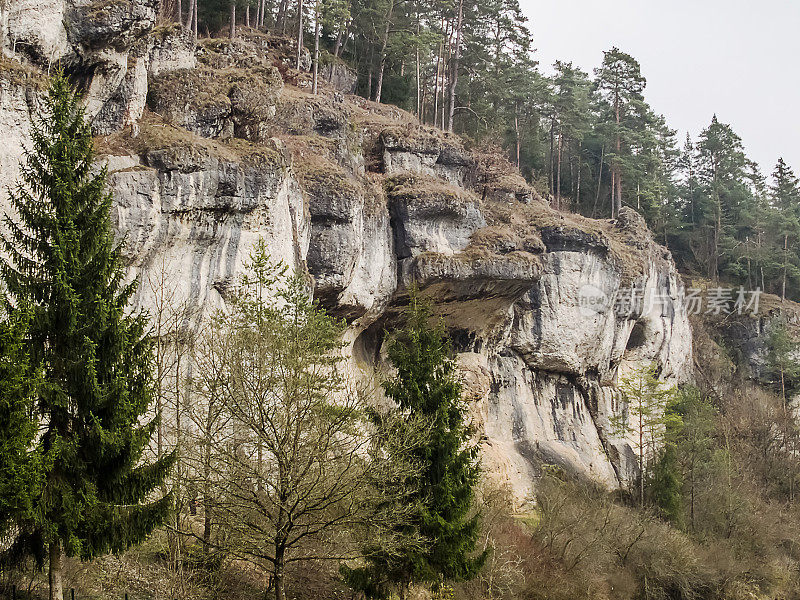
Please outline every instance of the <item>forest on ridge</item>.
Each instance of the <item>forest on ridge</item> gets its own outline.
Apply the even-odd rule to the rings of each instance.
[[[768,174],[749,158],[735,127],[713,116],[697,138],[681,138],[646,101],[646,78],[636,58],[615,47],[604,52],[600,64],[590,74],[568,62],[556,61],[549,76],[538,65],[534,49],[535,32],[516,0],[439,1],[423,0],[321,0],[313,1],[229,0],[162,0],[161,15],[193,25],[196,33],[230,35],[232,22],[291,36],[309,48],[319,68],[342,61],[357,72],[357,93],[374,101],[394,104],[415,114],[422,123],[463,134],[476,145],[500,145],[523,174],[554,207],[597,218],[613,218],[621,206],[630,206],[643,214],[657,239],[671,250],[680,268],[686,273],[800,300],[800,185],[792,167],[781,158]]]

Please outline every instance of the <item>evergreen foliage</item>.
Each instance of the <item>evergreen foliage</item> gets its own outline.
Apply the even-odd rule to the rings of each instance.
[[[65,77],[59,73],[52,79],[41,114],[32,125],[32,145],[26,153],[20,183],[10,197],[15,217],[6,216],[7,234],[1,242],[8,259],[1,262],[2,277],[7,289],[4,304],[12,323],[21,323],[29,311],[30,315],[24,341],[32,367],[42,375],[32,394],[33,410],[40,422],[36,450],[47,459],[42,488],[37,490],[32,514],[18,524],[23,532],[13,550],[31,552],[41,563],[46,549],[50,549],[51,575],[60,565],[60,552],[87,559],[112,551],[120,551],[142,540],[166,518],[173,498],[168,494],[152,501],[154,490],[163,483],[173,460],[172,454],[150,464],[142,458],[157,421],[142,423],[151,401],[151,348],[145,315],[129,315],[128,306],[136,283],[126,283],[120,247],[114,240],[110,220],[111,196],[105,192],[105,171],[93,172],[93,139],[78,99]]]
[[[769,332],[767,340],[767,350],[766,365],[768,384],[772,385],[785,404],[793,394],[800,382],[800,363],[797,358],[800,354],[800,344],[795,333],[791,330],[785,318],[780,318],[774,322]]]
[[[648,484],[649,498],[657,508],[664,519],[678,526],[682,523],[684,511],[683,500],[683,486],[681,481],[676,447],[672,444],[667,444],[659,452],[659,457],[654,463]]]
[[[280,35],[296,36],[312,49],[316,23],[320,24],[321,63],[343,61],[357,73],[357,92],[370,99],[395,104],[414,113],[422,123],[456,131],[480,147],[501,145],[522,173],[553,206],[598,218],[614,217],[623,205],[639,210],[660,242],[669,247],[683,271],[800,301],[800,187],[791,167],[780,158],[769,184],[746,154],[742,141],[732,127],[715,116],[694,142],[688,136],[681,147],[667,121],[646,102],[647,81],[636,58],[616,47],[605,52],[592,77],[569,63],[557,61],[546,75],[532,57],[532,34],[517,0],[321,0],[317,3],[282,0],[235,0],[239,22],[245,20],[246,6],[264,13],[261,28]],[[201,28],[213,33],[223,30],[231,15],[229,0],[209,0],[200,6]],[[303,10],[304,35],[297,36],[298,10]]]
[[[34,500],[40,492],[42,483],[41,476],[44,458],[40,452],[32,451],[38,423],[33,412],[34,395],[38,384],[38,374],[31,364],[26,344],[26,336],[30,315],[28,311],[21,309],[0,321],[0,535],[12,534],[14,524],[31,519],[34,508]]]
[[[677,416],[668,432],[668,446],[673,448],[677,459],[677,465],[670,462],[669,466],[675,481],[680,481],[683,485],[683,506],[687,513],[683,519],[676,519],[672,508],[677,508],[677,502],[669,502],[670,510],[666,511],[670,519],[688,526],[690,530],[695,530],[696,503],[703,483],[710,469],[715,445],[714,435],[716,411],[708,398],[703,395],[699,389],[689,386],[680,391],[670,404],[669,408]],[[673,486],[668,486],[666,497],[672,498]]]
[[[671,389],[665,387],[664,382],[659,379],[655,364],[644,364],[633,368],[631,372],[622,377],[618,387],[620,397],[624,404],[624,410],[613,419],[612,424],[616,435],[630,438],[633,448],[636,453],[639,471],[639,494],[640,506],[644,506],[646,481],[652,474],[652,469],[664,440],[671,429],[679,426],[679,416],[667,408],[673,393]]]
[[[387,552],[377,548],[366,556],[368,567],[343,570],[348,584],[372,598],[386,598],[394,585],[404,587],[413,582],[440,585],[442,580],[459,581],[469,580],[477,575],[486,559],[486,553],[475,553],[480,521],[474,506],[474,487],[479,480],[478,447],[469,444],[470,431],[464,423],[465,409],[450,346],[441,323],[434,327],[429,324],[433,317],[431,305],[413,289],[403,325],[389,343],[389,359],[397,371],[395,376],[383,384],[385,392],[412,425],[421,419],[430,428],[425,442],[414,447],[412,452],[421,468],[418,478],[419,486],[410,500],[417,511],[401,529],[418,532],[425,542],[425,546],[413,545]]]

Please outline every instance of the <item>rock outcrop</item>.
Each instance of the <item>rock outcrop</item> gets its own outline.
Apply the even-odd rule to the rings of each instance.
[[[4,50],[11,54],[10,38],[25,39],[27,59],[45,69],[48,55],[62,57],[69,72],[88,89],[86,101],[115,200],[114,217],[119,233],[127,238],[127,259],[142,282],[136,302],[154,308],[158,289],[169,288],[171,298],[196,308],[194,316],[222,305],[255,240],[264,238],[274,258],[310,274],[315,294],[329,310],[348,319],[346,362],[352,376],[370,383],[384,365],[384,330],[395,322],[413,281],[436,302],[453,338],[488,476],[510,484],[521,500],[531,492],[544,464],[553,464],[613,488],[636,476],[629,440],[616,438],[610,421],[621,409],[615,395],[616,380],[633,365],[654,362],[662,379],[675,386],[690,378],[692,335],[681,294],[682,285],[668,252],[655,244],[640,216],[626,209],[616,221],[596,221],[551,210],[502,156],[468,148],[455,136],[421,125],[406,112],[343,94],[322,81],[323,93],[315,97],[303,91],[306,74],[293,72],[281,58],[286,43],[253,31],[239,40],[206,40],[197,46],[180,27],[154,28],[151,0],[116,0],[113,4],[61,1],[59,10],[74,17],[68,29],[54,21],[36,33],[19,22],[35,0],[12,0]],[[39,70],[14,63],[0,75],[0,119],[10,141],[0,151],[1,183],[12,183],[42,80]]]

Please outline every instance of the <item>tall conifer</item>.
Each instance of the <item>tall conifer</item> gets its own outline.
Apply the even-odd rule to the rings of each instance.
[[[128,306],[135,284],[126,284],[120,245],[115,242],[110,223],[111,196],[105,190],[106,171],[93,172],[93,140],[78,99],[62,73],[52,79],[40,116],[32,125],[32,144],[26,153],[19,185],[10,197],[14,215],[5,217],[7,232],[1,242],[8,258],[0,266],[7,290],[6,309],[13,316],[24,306],[30,306],[31,317],[26,340],[32,363],[40,370],[42,380],[35,393],[35,408],[41,420],[38,442],[41,453],[50,457],[32,517],[20,525],[23,532],[14,549],[34,554],[42,564],[49,554],[50,599],[62,599],[61,568],[63,554],[87,559],[112,551],[120,551],[140,541],[165,519],[172,500],[169,494],[153,501],[152,492],[163,482],[174,457],[170,455],[150,464],[142,459],[156,422],[141,423],[151,401],[151,344],[145,333],[147,322],[143,315],[131,315]]]
[[[415,544],[391,553],[375,550],[367,558],[368,566],[357,569],[344,569],[345,580],[368,597],[387,598],[391,587],[398,584],[404,587],[413,582],[438,584],[443,580],[463,581],[475,577],[485,561],[486,553],[476,554],[475,549],[479,528],[479,516],[474,510],[474,487],[479,480],[478,447],[469,443],[470,431],[464,422],[466,409],[462,397],[462,388],[451,353],[451,347],[441,324],[431,328],[432,309],[414,288],[405,317],[405,325],[395,335],[389,345],[389,359],[397,371],[394,378],[384,383],[385,392],[408,417],[408,423],[426,422],[430,432],[425,442],[411,451],[421,467],[419,486],[410,502],[418,505],[417,513],[403,528],[412,528],[427,542],[423,545]]]
[[[31,364],[25,342],[29,315],[27,311],[19,310],[13,316],[4,314],[0,320],[0,535],[7,536],[20,520],[30,519],[33,508],[33,501],[41,486],[41,455],[33,449],[38,422],[31,418],[34,393],[39,379]]]

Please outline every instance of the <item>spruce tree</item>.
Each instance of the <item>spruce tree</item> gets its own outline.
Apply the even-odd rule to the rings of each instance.
[[[5,315],[0,321],[0,535],[5,536],[11,532],[16,523],[29,519],[33,510],[33,501],[41,486],[41,455],[33,450],[38,421],[31,418],[34,394],[38,381],[37,372],[32,368],[25,342],[29,317],[28,311],[18,310],[14,316]]]
[[[61,567],[63,554],[87,559],[112,551],[121,551],[144,539],[166,517],[171,504],[170,494],[152,501],[151,494],[163,482],[174,459],[171,454],[151,464],[142,459],[154,429],[155,419],[142,424],[151,400],[151,342],[146,334],[147,320],[143,315],[131,315],[128,306],[136,284],[126,283],[120,245],[115,242],[110,223],[111,195],[105,191],[106,171],[93,171],[93,139],[76,95],[61,72],[54,77],[43,102],[43,110],[32,126],[32,144],[25,154],[20,183],[10,197],[14,215],[5,217],[8,232],[1,241],[7,257],[0,266],[7,293],[4,305],[13,319],[25,305],[32,313],[25,339],[32,364],[41,372],[41,382],[34,394],[35,409],[41,420],[38,450],[49,458],[32,517],[19,524],[22,532],[14,549],[34,554],[41,564],[49,553],[50,600],[62,598]]]
[[[470,431],[464,422],[465,412],[461,386],[442,323],[431,328],[432,310],[430,305],[414,288],[405,317],[405,325],[393,337],[389,345],[388,356],[397,374],[383,385],[385,393],[407,417],[409,423],[427,422],[429,429],[425,442],[411,451],[421,466],[415,497],[408,500],[417,506],[416,513],[404,527],[413,529],[427,542],[423,545],[415,544],[390,552],[375,551],[367,557],[368,567],[343,570],[348,583],[369,597],[387,597],[392,584],[405,588],[411,582],[439,584],[443,580],[464,581],[476,576],[486,559],[486,553],[476,554],[475,548],[479,527],[479,516],[474,510],[474,487],[479,480],[478,447],[469,444]]]

